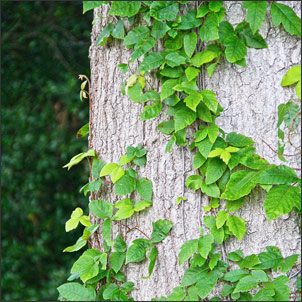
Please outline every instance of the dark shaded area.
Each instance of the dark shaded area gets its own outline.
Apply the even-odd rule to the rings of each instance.
[[[87,150],[87,138],[75,139],[76,132],[84,124],[88,122],[88,103],[79,101],[80,82],[77,74],[89,74],[88,50],[90,45],[90,34],[92,18],[92,12],[82,15],[82,2],[35,2],[1,2],[2,25],[2,64],[1,68],[2,84],[2,173],[1,177],[2,187],[1,219],[2,229],[2,261],[1,265],[2,289],[2,300],[16,301],[21,300],[39,301],[56,300],[58,296],[56,287],[65,282],[72,264],[78,255],[61,252],[65,247],[74,243],[81,234],[81,229],[65,234],[64,224],[75,207],[80,206],[88,213],[87,201],[78,190],[88,181],[88,170],[85,164],[80,164],[68,172],[61,167],[74,155]]]

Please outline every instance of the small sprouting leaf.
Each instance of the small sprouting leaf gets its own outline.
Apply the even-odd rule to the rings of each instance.
[[[188,199],[185,197],[177,197],[176,202],[177,205],[181,203],[181,201],[185,201]]]
[[[71,167],[77,164],[83,160],[85,158],[90,157],[94,157],[96,155],[94,150],[92,149],[91,149],[86,152],[81,153],[77,155],[72,158],[71,159],[69,163],[63,166],[63,168],[68,168],[69,171]]]

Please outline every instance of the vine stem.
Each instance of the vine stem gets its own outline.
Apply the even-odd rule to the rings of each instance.
[[[297,275],[301,272],[301,269],[299,270],[295,273],[289,276],[289,279],[291,279]]]
[[[297,156],[301,154],[301,150],[299,153],[293,154],[283,154],[279,153],[275,150],[266,142],[262,139],[261,139],[263,143],[264,143],[275,153],[282,156],[291,157]]]
[[[300,148],[295,146],[291,141],[290,135],[294,125],[296,119],[301,112],[301,108],[295,115],[291,124],[289,128],[288,136],[288,140],[291,146],[293,146],[296,150],[300,150]]]
[[[149,240],[151,240],[149,236],[147,235],[140,229],[136,226],[132,228],[131,228],[128,226],[124,224],[119,221],[114,221],[117,223],[118,223],[123,226],[127,228],[128,229],[127,233],[135,229],[140,232]]]

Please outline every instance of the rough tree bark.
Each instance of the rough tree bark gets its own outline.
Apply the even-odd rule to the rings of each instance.
[[[91,134],[89,139],[92,146],[106,163],[117,162],[128,146],[142,143],[147,150],[147,165],[139,169],[139,174],[153,180],[153,206],[148,210],[138,215],[139,223],[142,229],[149,235],[152,231],[152,222],[161,219],[170,219],[173,225],[173,229],[164,241],[158,247],[159,251],[157,263],[151,278],[146,280],[140,278],[147,275],[147,262],[127,265],[125,273],[126,279],[134,282],[137,289],[131,293],[135,300],[151,300],[151,298],[169,294],[175,286],[179,285],[187,264],[179,266],[177,257],[181,245],[188,239],[198,238],[199,232],[198,227],[202,225],[203,217],[203,206],[209,204],[206,197],[185,188],[185,178],[194,173],[192,165],[193,154],[188,147],[174,146],[171,153],[165,153],[165,147],[170,137],[159,132],[155,127],[162,121],[167,120],[164,113],[154,119],[143,122],[138,118],[143,109],[143,104],[137,104],[121,94],[121,86],[125,78],[116,66],[120,63],[127,63],[130,59],[130,53],[120,42],[114,41],[111,45],[95,46],[98,35],[107,23],[107,18],[101,18],[92,27],[92,44],[90,49],[92,96]],[[280,87],[281,79],[289,68],[300,63],[300,46],[299,39],[288,34],[281,27],[275,28],[271,21],[271,17],[267,15],[260,32],[267,42],[269,48],[260,50],[248,49],[247,67],[234,66],[226,62],[221,63],[211,79],[204,71],[200,81],[200,88],[213,90],[217,95],[218,100],[225,110],[217,120],[218,124],[226,133],[234,131],[250,137],[255,141],[258,153],[272,163],[280,164],[278,157],[267,148],[260,139],[265,140],[275,148],[277,144],[277,106],[294,97],[294,89]],[[263,252],[266,245],[274,245],[279,247],[284,256],[300,252],[300,238],[297,215],[292,213],[271,221],[266,220],[262,204],[265,192],[257,188],[247,200],[237,215],[247,220],[247,233],[240,243],[236,238],[228,240],[225,246],[225,253],[241,248],[246,254]],[[245,13],[241,6],[241,2],[225,2],[227,20],[236,25],[243,20]],[[106,184],[100,195],[103,199],[114,203],[118,200],[110,184]],[[181,205],[176,206],[176,198],[183,195],[183,189],[188,200],[184,205],[184,215]],[[300,16],[301,7],[298,1],[285,2]],[[139,232],[132,231],[127,237],[128,245],[134,239],[143,237]],[[103,7],[94,10],[95,19],[99,15],[106,16],[109,8]],[[291,158],[288,164],[292,167],[299,167],[300,158]],[[115,225],[113,232],[115,237],[119,229]],[[126,224],[135,225],[134,221],[130,218]],[[295,152],[293,149],[286,152]],[[96,247],[96,242],[92,243]]]

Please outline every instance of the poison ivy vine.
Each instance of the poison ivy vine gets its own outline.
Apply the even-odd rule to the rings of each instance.
[[[212,211],[216,216],[204,216],[204,224],[208,230],[201,229],[199,238],[188,240],[182,246],[179,253],[179,266],[189,260],[189,267],[184,274],[180,285],[168,296],[152,300],[171,301],[196,301],[207,298],[219,280],[225,283],[220,296],[242,301],[289,301],[290,291],[287,284],[293,275],[285,276],[296,264],[299,255],[292,255],[284,258],[277,247],[267,246],[265,252],[246,256],[239,250],[229,253],[226,258],[235,264],[227,263],[220,253],[215,253],[216,246],[222,245],[231,235],[241,240],[246,232],[246,222],[234,213],[244,205],[245,198],[258,185],[268,192],[263,204],[267,219],[271,220],[294,210],[301,214],[301,182],[294,169],[284,165],[272,165],[255,153],[254,140],[236,132],[226,134],[214,121],[224,109],[218,103],[215,92],[198,87],[198,77],[204,67],[211,78],[218,64],[224,60],[240,66],[246,66],[247,48],[266,48],[267,44],[259,32],[269,5],[274,26],[282,25],[289,34],[301,37],[301,20],[290,7],[277,2],[259,1],[242,2],[242,7],[247,10],[246,19],[235,27],[224,19],[226,11],[222,1],[205,2],[196,8],[188,1],[84,1],[84,12],[109,3],[108,23],[99,35],[97,45],[103,46],[112,39],[120,39],[125,47],[132,50],[131,61],[117,66],[124,74],[132,72],[120,89],[134,102],[144,104],[141,120],[153,119],[161,113],[163,106],[168,106],[167,114],[169,118],[157,126],[158,131],[171,136],[165,151],[170,152],[174,144],[181,146],[189,145],[190,150],[194,152],[193,167],[197,174],[187,177],[186,186],[194,191],[198,190],[210,197],[210,204],[204,207],[205,212]],[[127,153],[120,158],[119,163],[104,164],[93,149],[73,157],[65,167],[69,168],[88,157],[91,174],[90,182],[81,189],[85,195],[90,192],[91,200],[89,207],[92,214],[104,220],[101,229],[99,224],[93,226],[81,208],[75,209],[66,225],[66,232],[76,228],[80,222],[85,228],[83,234],[74,245],[66,248],[65,252],[77,251],[90,242],[89,238],[101,230],[104,241],[101,245],[97,235],[98,248],[87,249],[73,265],[68,282],[80,278],[83,284],[72,282],[61,285],[58,289],[61,299],[77,301],[122,301],[132,300],[127,295],[135,285],[131,282],[125,282],[121,268],[131,262],[142,262],[149,250],[149,278],[153,270],[157,255],[156,243],[163,241],[173,226],[169,220],[159,220],[153,223],[153,232],[150,237],[139,228],[137,213],[152,205],[152,182],[145,177],[140,178],[132,167],[125,169],[125,165],[144,165],[146,161],[146,150],[140,145],[127,148]],[[288,143],[295,147],[291,140],[301,109],[296,102],[290,101],[278,107],[278,133],[279,141],[277,154],[281,160],[286,161],[284,132],[281,128],[283,121],[288,130]],[[143,199],[134,203],[132,199],[125,198],[113,204],[96,198],[103,182],[111,182],[118,197],[136,192]],[[301,100],[301,66],[295,66],[284,76],[281,86],[296,85],[297,96]],[[124,240],[127,233],[133,230],[140,232],[145,238],[134,240],[128,249]],[[111,242],[111,222],[117,223],[126,228],[124,236],[120,234]],[[81,76],[82,81],[80,98],[90,98],[90,83],[87,77]],[[136,225],[131,228],[120,221],[135,215]],[[150,82],[154,74],[161,84],[161,91],[156,91]],[[89,124],[85,124],[78,132],[77,137],[89,134]],[[194,139],[187,138],[187,127],[195,128]],[[134,73],[129,65],[139,59],[139,69]],[[155,51],[159,40],[165,48],[160,52]],[[185,202],[186,197],[177,197],[177,203]],[[201,41],[205,50],[198,49]],[[280,273],[276,278],[272,271]],[[220,297],[212,297],[216,302]],[[100,286],[96,292],[98,282]]]

